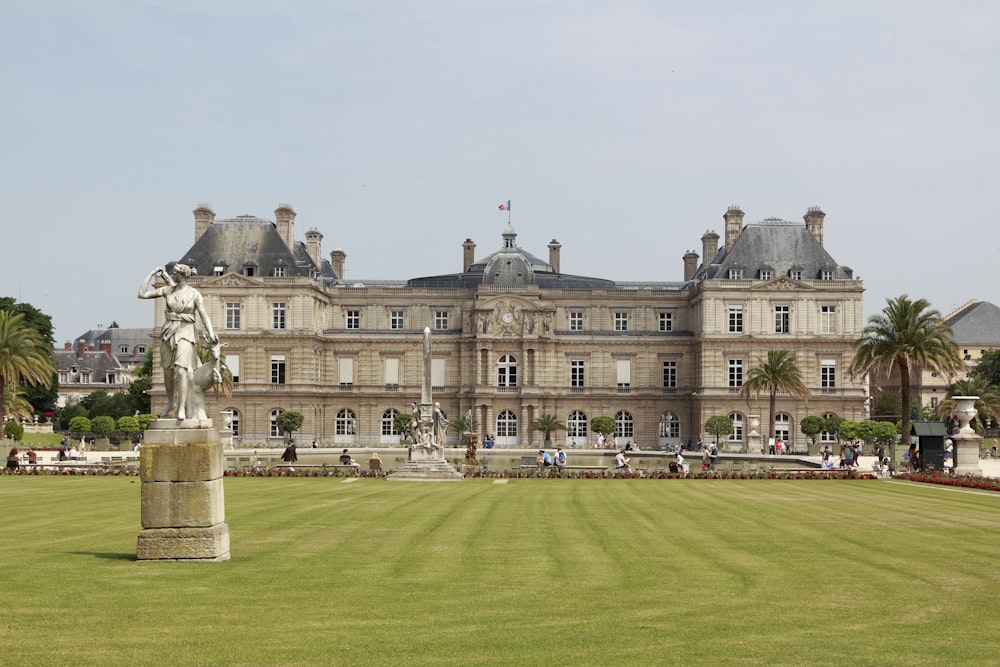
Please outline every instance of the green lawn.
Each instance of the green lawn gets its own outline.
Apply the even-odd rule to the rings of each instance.
[[[588,480],[475,480],[446,484],[312,478],[226,478],[226,505],[233,559],[226,563],[137,562],[134,557],[139,524],[139,480],[126,477],[1,477],[0,498],[4,513],[0,553],[5,573],[0,612],[0,665],[482,665],[745,664],[882,665],[995,664],[1000,642],[996,629],[1000,496],[884,481]]]

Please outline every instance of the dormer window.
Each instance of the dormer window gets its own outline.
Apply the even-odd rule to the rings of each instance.
[[[823,269],[820,274],[820,279],[826,281],[833,280],[833,271],[828,269]]]
[[[788,274],[789,278],[796,280],[802,280],[802,269],[791,269]]]
[[[273,277],[284,277],[286,274],[286,267],[282,266],[274,266],[272,272]]]
[[[731,280],[739,280],[743,279],[743,269],[737,268],[730,268],[728,274],[728,278]]]
[[[249,277],[254,277],[257,273],[257,266],[252,264],[248,264],[244,266],[243,271],[244,276]]]
[[[760,269],[760,280],[769,280],[773,279],[773,271],[769,269]]]
[[[225,265],[215,265],[213,268],[213,276],[222,276],[225,271]]]

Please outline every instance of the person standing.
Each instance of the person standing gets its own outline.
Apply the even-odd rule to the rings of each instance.
[[[718,452],[717,445],[713,444],[710,445],[709,454],[710,468],[713,472],[717,470]]]
[[[557,452],[554,459],[554,465],[560,468],[565,467],[567,459],[566,454],[561,447],[557,448]]]
[[[285,449],[281,457],[282,462],[291,463],[297,462],[297,457],[296,446],[292,440]]]

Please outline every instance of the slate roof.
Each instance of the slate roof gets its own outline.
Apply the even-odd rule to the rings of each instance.
[[[275,267],[282,267],[286,277],[314,277],[319,274],[326,278],[334,279],[335,275],[329,261],[323,259],[318,267],[310,257],[303,242],[295,242],[292,250],[285,244],[278,232],[274,222],[249,215],[242,215],[238,217],[214,221],[179,261],[196,267],[199,276],[213,275],[215,267],[221,266],[224,273],[244,273],[244,267],[249,264],[255,266],[255,274],[259,276],[273,276]]]
[[[952,328],[954,341],[961,345],[972,345],[986,347],[1000,347],[1000,308],[990,302],[973,301],[966,304],[948,316],[944,321]]]
[[[98,350],[86,351],[83,357],[78,357],[76,350],[55,350],[53,356],[58,369],[62,371],[71,371],[78,374],[81,370],[91,371],[91,384],[103,383],[109,371],[121,371],[125,368],[114,356],[110,356],[103,351]]]
[[[78,352],[80,341],[84,341],[88,351],[100,351],[100,344],[108,344],[112,354],[118,362],[125,366],[132,366],[143,363],[145,359],[145,352],[138,352],[140,346],[144,349],[149,349],[155,342],[153,337],[155,333],[154,328],[113,328],[92,329],[76,337],[71,344],[72,350],[57,350],[57,352],[66,352],[76,356]],[[127,348],[128,352],[121,351],[123,347]]]
[[[742,270],[743,279],[760,279],[762,269],[773,270],[773,277],[788,276],[791,270],[802,271],[802,278],[809,280],[820,279],[822,270],[832,271],[832,279],[853,279],[853,270],[848,267],[839,265],[812,234],[803,223],[790,222],[776,218],[768,218],[759,222],[746,224],[728,252],[722,247],[714,258],[703,258],[704,263],[696,271],[694,279],[728,279],[731,269]]]

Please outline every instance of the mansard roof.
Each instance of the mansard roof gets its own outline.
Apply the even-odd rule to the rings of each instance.
[[[730,269],[741,269],[745,278],[758,278],[761,269],[773,270],[775,276],[788,276],[790,271],[801,271],[803,279],[819,279],[823,271],[831,271],[833,279],[853,279],[853,271],[849,267],[839,265],[807,228],[803,223],[790,222],[776,218],[768,218],[759,222],[746,224],[729,250],[721,249],[714,258],[705,258],[705,263],[696,271],[694,279],[728,279]]]
[[[971,301],[948,316],[945,321],[952,329],[954,341],[960,345],[972,345],[990,347],[1000,347],[1000,308],[990,302]]]
[[[291,250],[279,235],[274,222],[249,215],[242,215],[238,217],[214,221],[188,251],[178,261],[195,266],[199,276],[212,275],[216,267],[222,267],[223,273],[242,273],[245,266],[253,266],[258,276],[273,276],[275,267],[281,267],[286,277],[315,277],[318,273],[328,278],[335,278],[330,262],[323,260],[318,267],[309,255],[303,242],[295,242]]]

